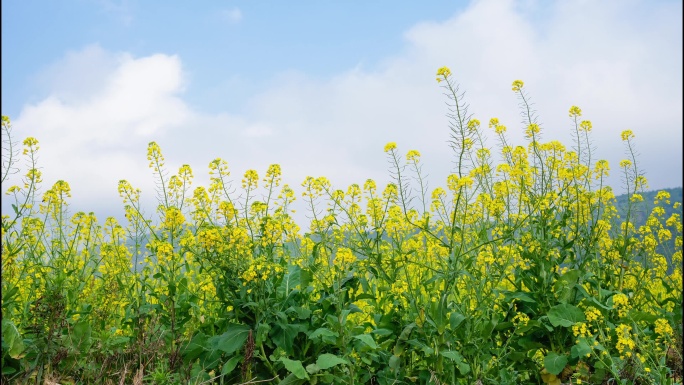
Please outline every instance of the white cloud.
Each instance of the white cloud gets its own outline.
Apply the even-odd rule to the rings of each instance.
[[[524,144],[516,98],[509,86],[514,79],[523,79],[536,108],[547,140],[559,139],[570,146],[569,106],[577,104],[593,123],[597,157],[608,159],[613,167],[612,183],[620,183],[617,166],[624,152],[618,136],[624,128],[635,131],[641,163],[654,188],[681,186],[682,128],[681,36],[673,38],[672,30],[682,26],[672,3],[659,4],[644,12],[642,3],[565,1],[559,1],[543,13],[545,20],[535,19],[538,3],[532,2],[521,12],[522,2],[481,0],[444,22],[420,23],[405,33],[406,47],[370,71],[354,68],[325,80],[315,80],[303,73],[283,72],[274,77],[271,88],[250,98],[241,115],[205,115],[192,110],[182,98],[183,78],[180,58],[161,54],[140,58],[106,52],[94,46],[69,55],[46,72],[52,94],[39,103],[26,106],[14,124],[18,133],[36,136],[43,143],[41,160],[47,180],[66,179],[71,183],[80,210],[117,204],[116,182],[126,178],[152,198],[154,187],[145,157],[147,141],[155,140],[162,146],[171,173],[184,163],[192,165],[199,183],[206,183],[206,166],[216,156],[228,160],[237,187],[245,169],[254,168],[263,173],[270,163],[281,163],[285,182],[298,187],[305,176],[327,176],[338,189],[373,178],[383,183],[388,180],[383,144],[396,140],[402,153],[414,148],[420,150],[433,187],[442,183],[453,163],[449,149],[445,99],[434,77],[437,68],[448,64],[470,103],[470,111],[486,126],[490,117],[497,117],[508,126],[514,143]],[[621,20],[631,8],[638,9],[644,24],[638,28]]]
[[[178,95],[182,90],[181,62],[176,56],[156,55],[136,59],[127,54],[109,54],[96,47],[88,47],[82,51],[68,54],[64,63],[59,63],[47,71],[55,74],[55,93],[35,105],[27,105],[13,123],[16,135],[35,136],[41,143],[40,160],[47,189],[59,178],[70,182],[74,191],[74,202],[78,202],[78,209],[85,210],[93,206],[102,206],[102,200],[111,205],[117,203],[117,181],[128,178],[142,181],[146,163],[144,157],[147,143],[162,136],[166,130],[187,123],[191,113]],[[108,67],[90,66],[113,59],[114,64]],[[62,75],[71,75],[67,80]]]

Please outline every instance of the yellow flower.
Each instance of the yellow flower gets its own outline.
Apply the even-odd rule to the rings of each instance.
[[[631,307],[629,304],[629,298],[625,294],[619,293],[612,296],[614,308],[618,311],[619,317],[624,317],[627,313]]]
[[[634,135],[632,131],[630,130],[626,130],[621,133],[621,137],[623,141],[626,141],[632,138],[634,138]]]
[[[592,306],[593,307],[588,307],[585,311],[585,315],[588,322],[592,322],[598,320],[600,320],[602,316],[601,312],[596,309],[596,308]]]
[[[592,334],[590,330],[587,327],[586,323],[582,322],[576,322],[572,327],[573,335],[577,337],[590,337]]]
[[[592,127],[592,125],[591,121],[585,120],[580,123],[580,130],[583,131],[587,132],[591,131]]]
[[[596,162],[594,172],[596,180],[602,176],[607,177],[609,174],[609,170],[610,170],[608,161],[604,160],[600,160]]]
[[[530,138],[539,133],[540,132],[540,128],[538,124],[534,123],[530,123],[532,124],[529,124],[526,130],[526,137]]]
[[[23,141],[23,145],[27,147],[30,147],[34,146],[38,144],[38,140],[33,137],[28,137]]]
[[[258,174],[256,170],[250,169],[246,171],[242,180],[242,187],[245,189],[256,189],[258,186]]]
[[[421,155],[417,150],[411,150],[407,153],[406,157],[407,161],[412,162],[417,162],[419,159]]]
[[[578,117],[582,115],[581,109],[580,108],[576,106],[572,106],[569,111],[569,116],[572,117]]]
[[[384,152],[388,152],[393,150],[396,149],[397,146],[395,142],[389,142],[385,145],[384,150]]]
[[[525,313],[518,312],[514,317],[512,321],[515,326],[515,327],[526,326],[528,323],[530,319]]]
[[[632,338],[631,327],[627,325],[622,324],[617,326],[616,331],[617,336],[618,340],[615,346],[619,353],[622,354],[624,353],[627,357],[631,357],[631,350],[635,348],[635,343]]]
[[[512,90],[516,92],[522,91],[521,90],[524,85],[524,82],[520,80],[515,80],[512,84]]]
[[[655,325],[655,333],[662,337],[669,337],[673,335],[673,330],[669,323],[666,319],[660,319],[656,320]]]
[[[342,247],[338,249],[336,256],[333,262],[335,266],[336,265],[347,265],[352,263],[356,261],[356,258],[351,250],[347,248]]]
[[[445,78],[451,75],[451,72],[449,68],[445,66],[440,68],[439,68],[437,72],[437,76],[442,76]]]

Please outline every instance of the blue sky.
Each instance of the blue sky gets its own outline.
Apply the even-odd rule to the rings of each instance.
[[[418,22],[447,20],[456,11],[467,5],[467,1],[433,1],[422,4],[410,2],[400,6],[390,1],[302,1],[298,2],[208,1],[198,6],[195,2],[169,1],[163,8],[156,2],[71,0],[62,2],[40,1],[9,1],[3,4],[3,72],[3,91],[17,96],[4,99],[2,107],[16,115],[20,110],[24,100],[43,96],[48,90],[41,90],[32,78],[46,66],[57,61],[70,51],[77,51],[94,43],[109,51],[124,51],[138,57],[159,53],[180,56],[190,84],[185,95],[194,108],[215,112],[237,110],[249,94],[263,90],[278,71],[297,70],[313,77],[324,78],[357,66],[372,69],[384,58],[399,53],[403,45],[402,34]]]
[[[236,186],[245,170],[253,168],[263,174],[270,163],[282,164],[284,181],[297,189],[306,175],[327,176],[338,189],[373,178],[384,184],[388,179],[384,143],[396,140],[402,153],[414,148],[420,151],[432,188],[443,185],[453,158],[447,146],[448,130],[442,91],[434,80],[437,67],[450,66],[476,118],[484,122],[495,116],[508,126],[514,144],[524,144],[516,98],[509,88],[512,80],[523,79],[536,107],[546,140],[558,139],[571,146],[569,107],[578,104],[593,123],[597,158],[608,159],[612,167],[611,183],[618,194],[623,191],[617,163],[625,156],[619,134],[624,129],[634,130],[640,163],[653,189],[682,186],[682,2],[677,0],[557,0],[498,0],[413,2],[379,1],[254,1],[158,2],[99,0],[42,1],[3,1],[2,6],[2,114],[11,116],[16,139],[34,136],[40,141],[45,190],[60,178],[70,182],[73,192],[72,210],[96,211],[101,217],[121,213],[116,184],[122,178],[143,189],[143,198],[154,204],[154,183],[145,158],[148,141],[158,141],[172,173],[185,163],[192,165],[197,185],[206,185],[208,163],[218,156],[228,161]]]

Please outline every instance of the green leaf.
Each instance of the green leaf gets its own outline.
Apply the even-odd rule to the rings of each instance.
[[[405,327],[399,337],[399,340],[405,341],[408,340],[409,337],[413,329],[416,325],[415,323],[411,323]]]
[[[288,267],[288,272],[284,274],[281,283],[277,289],[277,296],[280,298],[284,298],[288,296],[292,290],[296,287],[301,284],[301,268],[297,265],[292,265]]]
[[[576,291],[575,292],[575,287],[580,278],[581,272],[580,270],[570,270],[565,273],[556,281],[554,285],[554,289],[557,294],[557,298],[562,302],[564,302],[571,299]]]
[[[15,373],[17,370],[15,368],[8,366],[4,366],[3,368],[2,366],[1,374],[4,375],[9,375]]]
[[[560,374],[565,367],[568,361],[568,357],[564,355],[560,355],[555,352],[550,352],[544,359],[544,366],[547,371],[551,374],[556,375]]]
[[[316,366],[317,366],[322,370],[324,370],[339,364],[349,365],[349,362],[344,359],[339,357],[332,354],[325,353],[319,356],[316,362]]]
[[[488,322],[483,327],[480,335],[485,338],[489,338],[493,330],[494,330],[498,323],[498,318],[495,314],[492,319]]]
[[[231,354],[240,349],[246,342],[250,329],[248,325],[231,325],[228,331],[219,336],[211,337],[209,342],[218,349],[228,354]]]
[[[293,307],[288,308],[285,312],[288,314],[294,313],[298,319],[305,319],[309,318],[312,312],[312,311],[306,308],[298,307],[293,306]]]
[[[222,375],[226,375],[231,373],[235,368],[240,360],[241,357],[239,355],[233,357],[225,363],[224,364],[221,373]]]
[[[186,362],[194,361],[206,349],[205,345],[207,344],[207,337],[203,332],[198,332],[185,347],[181,350],[181,354],[183,358]]]
[[[434,353],[434,349],[423,343],[415,339],[414,339],[407,341],[408,344],[417,348],[421,350],[428,357],[433,355]]]
[[[15,325],[10,321],[6,319],[2,319],[2,338],[4,343],[9,347],[8,352],[11,358],[19,359],[23,357],[23,353],[25,349],[24,345],[23,340]]]
[[[5,288],[3,288],[2,299],[4,305],[8,304],[11,300],[14,295],[18,292],[19,287],[14,285],[9,284],[11,283],[5,283],[8,285],[9,289]]]
[[[440,355],[450,359],[455,362],[457,367],[462,376],[470,372],[470,365],[465,362],[461,354],[457,351],[440,351]]]
[[[554,327],[561,326],[566,327],[570,327],[577,322],[581,322],[585,321],[585,317],[582,310],[572,305],[566,304],[559,304],[559,305],[552,307],[547,314],[548,318],[550,322]]]
[[[268,339],[268,333],[270,332],[271,328],[269,324],[265,323],[261,323],[257,326],[255,344],[259,345],[261,344]]]
[[[399,370],[401,362],[401,360],[399,356],[393,354],[390,358],[388,363],[390,368],[395,372]]]
[[[294,352],[293,346],[295,339],[300,332],[306,332],[308,326],[304,324],[293,324],[278,322],[276,322],[273,327],[270,333],[271,338],[274,343],[288,354],[292,355]]]
[[[82,320],[75,324],[73,329],[74,333],[73,334],[76,346],[82,351],[87,349],[90,345],[92,329],[90,323],[85,320]]]
[[[367,334],[361,334],[363,335],[358,335],[353,337],[361,341],[372,349],[377,349],[377,345],[374,340],[372,336]]]
[[[309,374],[313,374],[317,373],[322,369],[315,364],[309,364],[308,366],[307,364],[306,370]]]
[[[191,369],[190,373],[191,383],[200,383],[206,381],[210,379],[209,375],[199,363],[194,363]]]
[[[463,359],[462,355],[457,351],[440,351],[440,353],[441,355],[454,361],[462,361]]]
[[[504,297],[504,301],[508,302],[512,302],[512,300],[518,300],[523,302],[532,303],[536,303],[537,301],[524,292],[507,292]]]
[[[297,360],[291,360],[285,357],[282,357],[278,360],[283,363],[286,369],[293,374],[299,379],[310,379],[306,371],[302,365],[301,361]]]
[[[456,330],[459,325],[466,319],[465,316],[460,313],[456,312],[452,312],[450,316],[450,325],[452,330]]]
[[[318,337],[337,337],[340,335],[336,332],[334,332],[326,328],[318,328],[313,332],[309,335],[309,339],[314,339]]]
[[[290,374],[282,380],[279,384],[280,385],[301,385],[307,382],[303,379],[301,379],[297,378],[294,374]]]
[[[632,320],[634,322],[647,321],[645,322],[651,323],[655,322],[658,317],[657,315],[653,315],[653,314],[641,311],[635,310],[631,310],[628,314],[628,318]]]
[[[573,270],[568,270],[561,276],[557,282],[562,282],[567,285],[577,283],[582,273],[581,270],[575,269],[571,269]]]
[[[447,295],[443,294],[439,301],[432,303],[430,307],[430,312],[428,318],[432,320],[439,334],[443,334],[447,321],[447,314],[448,310],[447,301]]]
[[[574,358],[581,358],[591,353],[593,349],[591,347],[586,340],[587,339],[581,338],[578,343],[571,348],[571,357]]]

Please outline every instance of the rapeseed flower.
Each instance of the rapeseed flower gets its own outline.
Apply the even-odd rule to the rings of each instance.
[[[582,112],[580,108],[576,106],[572,106],[569,111],[569,116],[572,117],[580,117],[582,114]]]
[[[417,150],[411,150],[407,153],[406,158],[408,162],[418,162],[421,155]]]
[[[655,333],[661,337],[664,338],[670,338],[672,337],[674,332],[668,321],[666,319],[660,318],[655,321]]]
[[[592,125],[591,121],[585,120],[580,123],[580,131],[588,132],[591,131],[592,127]]]
[[[520,80],[515,80],[512,84],[512,90],[516,92],[520,92],[524,85],[524,82]]]
[[[621,134],[621,138],[623,141],[627,141],[630,139],[635,137],[632,131],[630,130],[623,130]]]
[[[451,72],[449,68],[445,66],[440,68],[439,68],[437,72],[437,76],[441,76],[444,78],[446,78],[451,75]]]
[[[627,313],[631,307],[629,303],[629,299],[626,295],[622,293],[618,293],[612,297],[613,303],[613,307],[617,310],[619,317],[624,317]]]
[[[352,263],[356,261],[356,258],[351,250],[343,247],[338,249],[337,253],[333,262],[335,266],[347,266]]]

